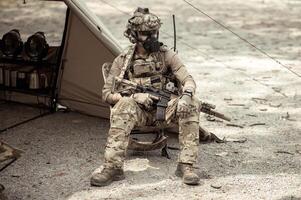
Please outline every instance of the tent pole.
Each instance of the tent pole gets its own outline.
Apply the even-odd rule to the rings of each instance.
[[[54,88],[52,89],[51,102],[51,109],[50,107],[51,112],[55,112],[56,110],[56,106],[58,99],[59,87],[60,83],[59,83],[61,79],[57,78],[59,77],[61,68],[63,67],[64,61],[62,60],[65,48],[67,31],[68,31],[68,24],[70,12],[70,8],[68,7],[66,12],[64,30],[62,40],[59,52],[59,57],[58,57],[56,74],[54,82],[55,84]]]

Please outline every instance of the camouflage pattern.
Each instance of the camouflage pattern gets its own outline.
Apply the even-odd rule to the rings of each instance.
[[[177,85],[178,93],[174,94],[169,102],[166,111],[165,127],[174,124],[179,125],[179,135],[180,151],[178,161],[182,163],[194,164],[197,158],[199,139],[199,101],[193,96],[188,105],[189,115],[184,118],[177,114],[178,104],[182,91],[189,89],[194,96],[196,85],[192,77],[188,72],[176,53],[162,46],[159,52],[150,53],[149,55],[139,55],[135,53],[135,45],[130,47],[128,51],[120,55],[115,59],[107,76],[102,92],[102,99],[113,106],[111,110],[110,123],[110,127],[104,156],[105,158],[104,168],[123,168],[124,159],[129,142],[129,136],[134,127],[151,126],[155,126],[157,122],[155,117],[156,111],[156,107],[147,108],[136,102],[134,98],[128,97],[132,94],[125,93],[121,93],[123,97],[116,98],[119,93],[112,90],[114,77],[124,78],[145,86],[150,85],[159,89],[165,89],[167,83],[173,82]],[[139,7],[135,12],[133,17],[129,19],[125,36],[129,38],[131,42],[136,43],[133,37],[133,31],[143,31],[158,30],[161,25],[160,19],[146,10],[141,10]]]
[[[155,110],[148,111],[144,109],[131,98],[129,97],[122,97],[111,110],[111,125],[108,136],[105,152],[105,159],[104,168],[123,168],[123,165],[131,131],[135,126],[140,127],[145,125],[150,126],[155,125]],[[196,161],[198,152],[199,136],[199,114],[197,111],[199,104],[198,100],[194,97],[193,99],[191,107],[196,108],[191,110],[190,115],[186,118],[179,118],[176,113],[178,98],[176,98],[171,100],[168,104],[166,119],[166,125],[173,123],[179,123],[179,135],[180,153],[177,162],[194,164]]]
[[[194,94],[196,85],[191,75],[187,71],[185,66],[180,59],[177,54],[171,50],[167,49],[166,47],[162,47],[159,52],[155,53],[151,53],[148,57],[145,58],[135,54],[131,59],[130,55],[134,46],[131,46],[128,51],[119,55],[114,61],[109,72],[104,86],[102,92],[102,99],[106,102],[113,105],[118,101],[112,97],[116,94],[112,90],[114,76],[120,77],[120,75],[132,81],[140,84],[147,85],[152,84],[152,86],[160,89],[164,89],[164,85],[170,80],[175,80],[178,84],[178,88],[181,94],[182,90],[190,89]],[[139,64],[140,67],[148,67],[148,70],[150,70],[145,73],[140,73],[141,71],[135,73],[134,69],[131,70],[134,64]],[[151,83],[151,79],[158,79],[159,77],[160,81],[158,82]],[[150,65],[155,66],[156,67],[149,67],[145,63],[154,63]],[[125,65],[127,70],[124,71]],[[128,66],[125,64],[128,63]]]
[[[126,27],[126,31],[124,32],[124,36],[128,38],[133,43],[137,42],[136,41],[136,39],[134,36],[136,31],[146,31],[159,30],[162,24],[159,18],[155,15],[151,13],[147,10],[140,8],[138,8],[134,13],[134,14],[128,21],[128,23]]]

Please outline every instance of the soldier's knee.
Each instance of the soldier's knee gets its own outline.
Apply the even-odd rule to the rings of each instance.
[[[135,101],[131,98],[127,97],[122,97],[115,105],[111,110],[111,115],[110,120],[111,128],[115,128],[124,130],[128,134],[133,128],[137,121],[137,106],[138,106]]]
[[[134,105],[135,104],[135,100],[133,98],[129,97],[123,97],[117,102],[121,104]]]
[[[122,97],[115,105],[111,110],[111,115],[117,115],[122,113],[123,114],[135,114],[137,109],[137,104],[132,98],[128,97]]]

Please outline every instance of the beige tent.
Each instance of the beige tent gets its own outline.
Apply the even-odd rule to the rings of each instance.
[[[87,114],[104,117],[108,117],[109,113],[109,107],[105,103],[101,102],[101,89],[103,85],[103,78],[101,74],[101,67],[104,62],[112,62],[115,57],[120,53],[121,49],[117,42],[106,28],[99,18],[89,11],[87,7],[78,0],[64,0],[69,9],[68,10],[64,49],[62,59],[60,78],[58,81],[59,88],[58,93],[58,102],[70,108]]]
[[[18,90],[6,91],[0,90],[0,94],[5,99],[25,103],[37,103],[37,98],[39,103],[43,102],[54,109],[56,103],[66,106],[72,110],[78,111],[87,114],[107,118],[109,115],[109,106],[101,101],[101,91],[103,84],[103,79],[101,71],[102,64],[106,62],[112,62],[115,57],[121,52],[121,48],[109,31],[95,14],[86,7],[84,3],[79,0],[61,0],[66,4],[67,8],[65,27],[61,46],[58,48],[60,53],[57,65],[58,70],[55,79],[56,86],[51,93],[51,95],[45,96],[38,96],[34,93],[19,92]]]

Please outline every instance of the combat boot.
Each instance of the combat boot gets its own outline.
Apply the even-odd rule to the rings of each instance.
[[[123,169],[105,168],[99,173],[97,173],[93,174],[90,180],[91,185],[93,186],[97,186],[101,187],[102,186],[106,186],[110,184],[114,181],[117,181],[125,179],[124,173]]]
[[[183,182],[188,185],[198,185],[200,180],[199,176],[194,172],[192,164],[184,163],[178,163],[177,168],[175,172],[175,175],[183,178]]]

